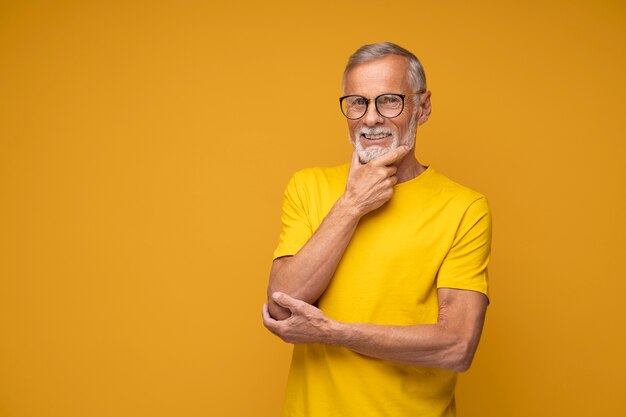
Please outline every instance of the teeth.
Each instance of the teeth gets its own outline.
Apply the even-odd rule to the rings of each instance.
[[[382,133],[378,134],[364,134],[364,136],[368,139],[375,140],[384,138],[391,135],[388,133]]]

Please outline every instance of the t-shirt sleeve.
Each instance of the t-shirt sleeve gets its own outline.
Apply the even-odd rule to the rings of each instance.
[[[489,207],[485,198],[481,197],[470,204],[463,216],[457,231],[452,245],[439,270],[437,277],[437,288],[452,288],[478,291],[488,296],[488,279],[487,268],[490,256],[491,240],[491,216]]]
[[[302,179],[299,172],[292,176],[285,190],[283,199],[281,221],[282,219],[282,227],[278,245],[273,254],[273,259],[285,256],[295,255],[308,240],[313,233],[309,215],[307,208],[306,191],[302,183]]]

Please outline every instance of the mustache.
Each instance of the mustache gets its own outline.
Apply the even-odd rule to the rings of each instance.
[[[371,127],[363,126],[358,130],[357,134],[360,136],[365,134],[369,135],[386,134],[392,135],[393,133],[390,128],[382,127]]]

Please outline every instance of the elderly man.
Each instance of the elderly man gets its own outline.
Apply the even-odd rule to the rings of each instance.
[[[421,64],[412,53],[390,42],[362,46],[350,58],[343,77],[344,96],[340,98],[341,110],[347,119],[351,142],[355,149],[350,163],[338,167],[306,169],[295,173],[285,190],[280,241],[274,256],[263,319],[266,327],[284,341],[295,344],[287,388],[284,416],[332,417],[403,416],[455,416],[454,391],[457,373],[468,370],[480,338],[487,306],[487,267],[490,250],[491,223],[488,205],[483,196],[454,182],[429,167],[421,165],[415,157],[415,130],[429,119],[431,104]]]

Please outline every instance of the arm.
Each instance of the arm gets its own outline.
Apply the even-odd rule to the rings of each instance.
[[[344,323],[329,319],[318,309],[304,302],[279,293],[273,295],[276,302],[292,311],[292,316],[288,319],[280,322],[270,318],[265,305],[263,314],[265,326],[271,331],[285,341],[291,343],[321,343],[345,347],[363,355],[400,363],[447,369],[461,372],[469,369],[480,338],[488,303],[487,297],[479,292],[446,288],[438,289],[439,304],[438,323],[430,324],[404,326],[357,323]]]
[[[327,287],[346,248],[355,230],[359,220],[358,213],[351,206],[344,194],[335,204],[320,226],[303,247],[293,256],[282,257],[274,260],[270,274],[270,281],[268,287],[268,300],[269,310],[272,316],[280,320],[288,318],[292,312],[278,304],[270,297],[273,292],[280,291],[311,304],[315,302]]]
[[[270,274],[270,281],[268,287],[268,306],[270,315],[279,320],[287,319],[292,312],[277,303],[271,296],[272,293],[279,291],[310,304],[315,303],[327,287],[340,261],[361,217],[367,213],[381,206],[392,197],[393,187],[397,181],[395,174],[397,169],[393,164],[399,161],[408,153],[409,149],[402,146],[365,164],[360,164],[356,151],[353,155],[345,191],[332,208],[319,227],[302,248],[293,256],[287,256],[274,260]]]

